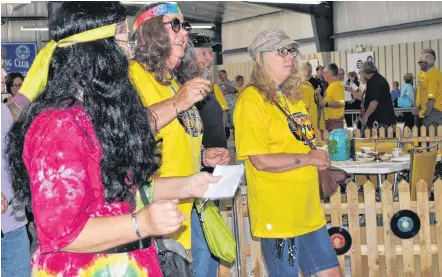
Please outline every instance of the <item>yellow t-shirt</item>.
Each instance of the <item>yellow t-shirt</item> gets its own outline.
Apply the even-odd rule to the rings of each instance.
[[[335,102],[343,104],[342,108],[338,108],[326,107],[324,108],[324,112],[325,120],[332,119],[340,119],[344,117],[344,113],[345,95],[344,88],[339,80],[332,82],[328,87],[326,91],[326,96],[324,97],[324,101],[327,102]]]
[[[202,124],[197,109],[193,108],[196,112],[191,115],[197,119],[198,128],[194,128],[194,136],[191,138],[190,134],[185,130],[182,119],[177,118],[160,130],[155,138],[162,141],[159,145],[162,156],[160,169],[157,173],[159,177],[188,176],[198,172],[200,160],[199,153],[202,142]],[[131,82],[137,90],[143,105],[147,107],[172,97],[173,95],[172,91],[169,86],[164,86],[157,82],[153,74],[147,71],[137,62],[131,61],[129,69],[129,74]],[[187,219],[183,224],[182,228],[171,236],[183,245],[185,249],[191,249],[191,211],[193,203],[193,199],[188,199],[180,202],[179,207],[183,214],[187,215]],[[180,87],[174,79],[171,84],[177,92]],[[195,126],[194,120],[190,122]]]
[[[222,110],[224,111],[228,110],[228,106],[225,99],[224,95],[221,90],[218,84],[214,84],[212,88],[213,88],[213,91],[218,102],[221,106]]]
[[[431,69],[424,73],[422,80],[419,78],[419,93],[421,109],[418,115],[423,118],[426,112],[427,104],[429,99],[434,99],[435,101],[434,108],[442,112],[442,104],[441,83],[441,73],[436,67],[432,67]]]
[[[315,91],[311,83],[307,81],[305,81],[301,84],[300,91],[302,94],[302,100],[304,103],[306,109],[311,118],[312,121],[315,128],[318,128],[318,109],[317,105],[315,101]]]
[[[317,230],[326,224],[320,200],[317,167],[308,166],[281,173],[274,173],[257,170],[252,164],[248,157],[252,155],[289,153],[306,154],[310,151],[309,146],[304,143],[300,135],[291,131],[286,116],[273,104],[269,103],[255,87],[249,85],[239,97],[234,112],[235,140],[238,159],[245,160],[246,174],[248,185],[248,201],[252,232],[254,236],[265,238],[285,238],[297,236]],[[315,133],[313,126],[302,101],[293,104],[288,101],[284,101],[284,96],[279,96],[279,100],[282,107],[287,106],[292,118],[304,126],[307,138],[314,141]]]

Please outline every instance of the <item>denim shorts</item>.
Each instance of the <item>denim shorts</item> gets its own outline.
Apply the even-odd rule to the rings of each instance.
[[[268,272],[270,277],[298,277],[298,265],[301,269],[304,276],[312,275],[325,270],[340,266],[339,265],[335,251],[332,246],[330,238],[326,226],[307,234],[295,237],[295,261],[294,266],[291,266],[288,261],[288,250],[287,243],[284,244],[283,258],[278,260],[276,248],[276,239],[261,238],[261,246]]]

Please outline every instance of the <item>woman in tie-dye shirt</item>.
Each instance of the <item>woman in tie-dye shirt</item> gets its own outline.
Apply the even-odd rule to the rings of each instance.
[[[40,93],[34,101],[26,108],[8,134],[7,157],[11,172],[12,183],[16,194],[15,205],[33,207],[39,245],[32,259],[32,276],[99,276],[114,277],[162,276],[155,248],[150,237],[170,234],[179,229],[185,218],[177,208],[178,199],[202,197],[209,183],[220,180],[207,173],[200,173],[184,178],[151,178],[158,166],[155,151],[155,143],[149,123],[150,113],[143,109],[137,94],[128,81],[128,61],[125,54],[128,32],[125,20],[126,12],[123,6],[117,2],[64,2],[50,21],[50,32],[54,40],[41,50],[28,74],[21,92],[32,100],[36,94]],[[151,202],[146,208],[140,204],[140,191],[146,191]]]

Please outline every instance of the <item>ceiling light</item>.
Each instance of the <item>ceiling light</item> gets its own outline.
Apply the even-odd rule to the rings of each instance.
[[[305,0],[306,1],[299,0],[295,1],[289,0],[282,2],[285,4],[321,4],[322,2],[323,1]],[[248,2],[266,3],[282,3],[280,0],[249,0]]]
[[[127,1],[123,0],[120,2],[127,5],[128,4],[148,5],[158,3],[160,3],[160,1]],[[166,2],[168,3],[177,4],[177,2]]]
[[[191,23],[192,29],[211,29],[215,28],[215,25],[212,23]]]
[[[30,4],[31,2],[32,1],[18,0],[6,0],[1,2],[3,3],[1,4]]]
[[[50,29],[47,27],[33,27],[21,26],[21,29],[19,30],[24,31],[47,31]]]

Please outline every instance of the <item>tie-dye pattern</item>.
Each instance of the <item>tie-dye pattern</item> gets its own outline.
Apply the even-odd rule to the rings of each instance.
[[[45,277],[68,277],[72,276],[85,277],[158,277],[162,276],[155,247],[119,254],[95,254],[83,253],[79,254],[59,251],[75,240],[87,222],[89,218],[119,215],[132,213],[133,209],[130,204],[122,202],[107,203],[104,199],[104,189],[101,179],[100,162],[102,158],[102,151],[91,122],[83,107],[76,106],[63,110],[50,109],[36,117],[26,135],[23,156],[30,179],[33,209],[39,244],[38,248],[32,259],[32,276]]]

